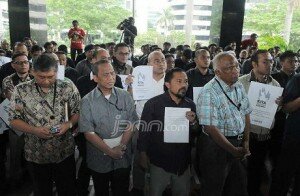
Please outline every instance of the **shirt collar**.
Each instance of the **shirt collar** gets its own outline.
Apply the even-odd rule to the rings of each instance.
[[[104,95],[102,93],[98,87],[97,85],[94,90],[95,92],[96,98],[102,97],[106,99]],[[113,87],[112,90],[111,95],[109,99],[111,100],[112,99],[113,100],[117,98],[117,95],[115,87]]]
[[[250,78],[249,82],[253,81],[266,84],[270,83],[272,80],[271,76],[270,75],[266,75],[263,79],[263,81],[259,81],[256,77],[252,69],[250,73]]]
[[[195,67],[195,71],[200,74],[204,76],[213,75],[213,71],[210,69],[209,68],[205,75],[203,75],[197,67]]]
[[[226,92],[231,92],[235,87],[236,89],[237,82],[230,86],[225,83],[222,79],[217,76],[216,75],[214,79],[218,80],[219,81],[221,86],[224,90]]]

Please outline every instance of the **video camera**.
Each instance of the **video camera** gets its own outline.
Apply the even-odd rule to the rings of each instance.
[[[126,18],[128,19],[124,19],[118,26],[118,29],[123,30],[125,28],[127,28],[132,25],[129,18]]]

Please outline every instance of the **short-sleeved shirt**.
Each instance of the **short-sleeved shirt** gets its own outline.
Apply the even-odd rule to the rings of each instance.
[[[241,83],[237,82],[230,87],[226,83],[216,76],[216,77],[206,84],[200,93],[199,97],[198,97],[196,106],[197,108],[197,115],[199,119],[199,125],[216,126],[224,136],[235,136],[242,133],[245,127],[245,115],[250,114],[252,110],[246,93]],[[228,96],[236,105],[240,104],[240,110],[232,104],[223,92],[220,85],[221,85],[225,92]],[[217,80],[221,83],[218,85]]]
[[[8,76],[3,80],[2,85],[3,93],[5,90],[12,91],[13,91],[14,87],[20,83],[30,81],[32,78],[32,76],[28,75],[27,76],[25,79],[21,79],[17,74],[18,73],[14,73],[9,76]]]
[[[285,104],[295,100],[296,99],[300,97],[300,74],[295,74],[291,80],[288,83],[284,91],[283,96],[283,104]],[[300,109],[297,110],[288,114],[285,125],[285,135],[287,135],[295,137],[300,138]]]
[[[138,120],[135,110],[134,102],[130,94],[126,91],[122,89],[114,87],[112,93],[108,99],[106,99],[97,87],[89,93],[82,99],[81,104],[81,110],[79,124],[79,132],[94,132],[102,139],[110,139],[119,137],[123,134],[124,128],[122,122],[124,120],[134,123]],[[122,159],[115,160],[109,156],[104,154],[101,150],[97,148],[93,145],[87,141],[87,166],[94,171],[101,173],[106,173],[114,170],[120,168],[128,168],[131,164],[132,153],[131,150],[131,142],[128,143],[127,148],[124,155]]]
[[[84,39],[79,37],[80,36],[73,34],[74,32],[75,32],[80,35],[84,37],[85,35],[85,33],[83,29],[81,28],[71,28],[68,33],[68,35],[71,39],[71,48],[76,49],[83,49],[83,43]],[[73,35],[71,38],[70,36],[72,35],[72,33]]]
[[[41,88],[37,84],[35,80],[34,80],[17,85],[14,90],[11,101],[11,109],[9,113],[9,120],[20,119],[32,126],[39,127],[41,126],[50,128],[65,122],[65,106],[67,102],[69,110],[69,116],[71,116],[79,113],[79,106],[80,96],[76,87],[69,79],[61,80],[57,80],[56,83],[51,86],[48,93],[43,93]],[[51,163],[57,163],[62,161],[66,158],[74,153],[75,147],[74,139],[71,132],[67,131],[64,135],[52,137],[51,139],[43,139],[31,134],[25,133],[25,144],[24,148],[25,154],[25,159],[28,161],[40,164]]]

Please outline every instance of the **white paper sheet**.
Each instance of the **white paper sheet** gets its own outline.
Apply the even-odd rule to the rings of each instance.
[[[278,106],[275,102],[276,99],[282,95],[283,89],[283,88],[256,82],[251,82],[248,93],[248,97],[253,110],[251,114],[250,115],[251,124],[267,128],[271,128],[271,126],[273,122],[275,114],[277,110]]]
[[[131,67],[132,65],[132,61],[131,60],[127,60],[126,64],[130,65]]]
[[[119,146],[123,135],[120,136],[116,138],[108,139],[103,139],[103,141],[111,148],[115,148],[113,147]]]
[[[93,74],[91,70],[90,75],[90,80],[93,80]]]
[[[7,99],[5,99],[0,105],[0,117],[8,126],[9,124],[8,117],[9,117],[8,113],[10,106],[10,101]]]
[[[57,79],[62,80],[64,80],[65,74],[65,66],[63,65],[58,65],[57,78]]]
[[[134,78],[132,86],[133,90],[133,96],[134,100],[143,100],[152,98],[154,92],[152,88],[153,88],[153,67],[151,66],[138,66],[136,67],[135,67],[132,74]]]
[[[197,100],[202,88],[204,87],[193,87],[193,99],[194,103],[197,103]]]
[[[189,143],[189,122],[187,118],[186,117],[186,112],[192,110],[189,108],[183,108],[167,107],[165,108],[164,127],[164,142],[167,143]]]
[[[125,81],[128,76],[129,75],[119,75],[120,79],[121,77],[122,85],[124,90],[127,90],[128,86]]]

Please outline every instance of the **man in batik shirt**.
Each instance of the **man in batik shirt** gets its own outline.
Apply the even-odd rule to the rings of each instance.
[[[59,195],[76,195],[75,176],[75,168],[74,149],[75,145],[71,130],[72,126],[77,123],[79,116],[79,104],[80,96],[74,84],[69,79],[61,80],[56,80],[58,66],[56,60],[47,54],[43,54],[37,58],[33,65],[33,72],[34,79],[28,82],[23,83],[15,87],[11,100],[11,110],[9,116],[10,123],[13,129],[24,132],[25,134],[25,158],[28,162],[29,170],[33,179],[34,189],[34,195],[52,195],[52,186],[54,181]]]

